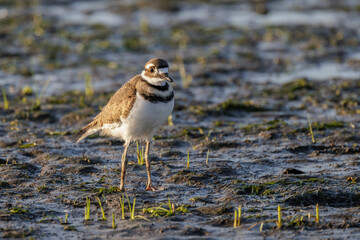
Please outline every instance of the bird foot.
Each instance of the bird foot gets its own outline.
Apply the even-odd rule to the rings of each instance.
[[[146,189],[146,191],[156,191],[156,187],[155,189],[151,184],[149,184]]]

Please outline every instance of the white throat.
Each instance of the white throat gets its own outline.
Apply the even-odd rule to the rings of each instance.
[[[163,79],[155,77],[149,77],[145,75],[145,69],[143,72],[142,70],[141,77],[149,83],[155,85],[162,86],[166,85],[166,81]]]

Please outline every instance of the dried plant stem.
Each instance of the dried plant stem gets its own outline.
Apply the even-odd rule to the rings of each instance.
[[[208,149],[206,157],[206,165],[208,165],[208,161],[209,157],[210,149]]]

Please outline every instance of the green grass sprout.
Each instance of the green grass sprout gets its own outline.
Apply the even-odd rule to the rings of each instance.
[[[131,209],[130,208],[131,218],[130,216],[131,220],[134,220],[135,218],[135,208],[136,198],[134,198],[133,203],[133,205]]]
[[[116,213],[112,212],[112,228],[115,229],[116,228],[115,221],[115,214]]]
[[[170,209],[171,213],[175,213],[175,205],[173,202],[172,204],[170,198],[168,198],[168,203],[169,211]]]
[[[125,203],[124,199],[124,195],[121,195],[123,196],[119,198],[121,207],[122,220],[123,219],[124,221],[125,217],[125,212],[124,207]]]
[[[234,228],[237,228],[238,224],[237,223],[238,218],[237,214],[237,210],[235,208],[234,213]]]
[[[144,165],[145,164],[144,159],[145,151],[143,146],[140,151],[139,144],[139,143],[140,142],[136,141],[137,151],[136,150],[137,155],[138,163],[142,165]]]
[[[187,169],[189,169],[190,165],[190,161],[189,152],[189,148],[187,151]]]
[[[97,200],[101,210],[102,215],[102,219],[100,220],[107,220],[107,218],[106,218],[104,210],[102,206],[101,201],[99,197],[96,197]]]
[[[65,213],[65,218],[63,222],[62,218],[58,217],[57,217],[61,224],[64,225],[68,224],[67,218],[68,220],[68,214],[66,210]],[[42,219],[39,221],[41,222],[48,218],[50,218],[53,216],[47,216]]]
[[[85,95],[87,98],[91,98],[93,96],[94,92],[94,90],[92,82],[92,78],[91,74],[87,73],[84,74],[85,91]]]
[[[52,79],[50,77],[45,83],[40,91],[40,93],[37,91],[35,95],[35,103],[33,107],[34,110],[40,110],[41,108],[41,102],[44,96],[46,90]]]
[[[319,214],[319,205],[317,202],[316,207],[316,223],[319,223],[320,219]]]
[[[32,143],[30,143],[24,144],[19,146],[19,148],[29,148],[37,146],[36,142]]]
[[[136,220],[134,219],[139,218],[149,221],[147,218],[139,215],[135,215],[135,210],[136,198],[134,198],[132,207],[130,201],[130,200],[128,196],[129,195],[126,195],[128,203],[130,215],[130,219],[132,220]]]
[[[241,204],[238,208],[238,226],[242,225],[241,224],[242,210]]]
[[[183,87],[186,88],[188,88],[191,84],[193,79],[192,75],[187,74],[185,67],[184,62],[182,58],[178,58],[178,64],[179,72]]]
[[[87,197],[86,199],[85,214],[85,220],[89,220],[90,218],[90,198]]]
[[[198,129],[199,133],[203,135],[205,140],[207,141],[211,140],[211,134],[213,130],[211,129],[209,130],[207,134],[206,134],[202,128],[200,128]]]
[[[234,228],[236,228],[240,226],[241,224],[241,215],[242,217],[241,205],[237,208],[239,209],[235,209],[234,212]]]
[[[282,224],[281,209],[280,205],[278,205],[278,216],[277,225],[279,229],[281,228]]]
[[[176,208],[174,203],[172,202],[171,201],[169,197],[168,202],[169,203],[164,204],[162,204],[158,207],[143,208],[143,213],[150,213],[151,215],[151,217],[156,216],[158,217],[163,216],[171,216],[175,215],[176,211],[178,213],[188,213],[189,211],[186,207],[182,206]],[[167,208],[166,208],[162,206],[167,206]]]
[[[4,107],[3,105],[4,110],[8,110],[9,106],[9,101],[8,101],[6,93],[6,89],[4,88],[2,88],[3,97]]]
[[[60,224],[64,224],[62,218],[61,217],[55,217],[59,219],[58,220],[60,221]],[[52,216],[47,216],[50,218]],[[44,219],[40,220],[41,221]]]
[[[312,143],[313,143],[317,142],[315,140],[314,133],[313,132],[311,123],[310,118],[308,113],[307,112],[307,116],[309,127],[310,132],[312,139]]]
[[[174,124],[172,118],[172,114],[170,114],[168,118],[168,124],[169,126],[173,126]]]
[[[134,206],[131,206],[130,200],[128,196],[129,195],[126,195],[128,203],[129,210],[130,214],[130,219],[133,220],[135,219],[134,213],[135,211],[135,206],[136,198],[134,198],[133,205]]]

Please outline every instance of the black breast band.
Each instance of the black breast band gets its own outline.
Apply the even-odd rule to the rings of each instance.
[[[173,100],[174,96],[174,92],[172,91],[170,95],[165,97],[154,94],[148,93],[140,93],[141,96],[146,100],[150,102],[155,103],[161,102],[166,103],[172,100]]]

